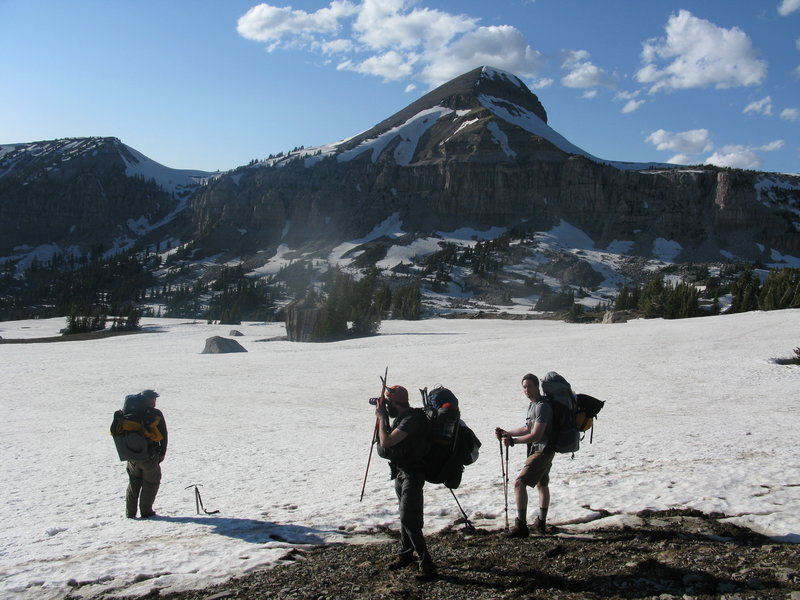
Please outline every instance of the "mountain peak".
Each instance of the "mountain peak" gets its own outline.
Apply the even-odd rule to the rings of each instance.
[[[348,141],[347,147],[353,147],[367,139],[373,138],[388,130],[403,124],[424,111],[437,107],[445,107],[457,111],[481,108],[480,96],[486,96],[502,99],[521,107],[534,114],[546,124],[547,120],[546,111],[536,95],[515,75],[492,67],[478,67],[453,79],[429,92],[400,111]]]

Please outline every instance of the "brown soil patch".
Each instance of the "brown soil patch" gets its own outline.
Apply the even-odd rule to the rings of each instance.
[[[385,569],[397,547],[393,542],[357,545],[346,544],[288,550],[283,565],[253,573],[204,590],[160,595],[157,589],[146,597],[172,600],[269,599],[321,599],[516,600],[615,600],[619,599],[696,600],[724,599],[729,600],[769,599],[794,600],[800,598],[800,545],[775,541],[724,521],[723,516],[676,510],[658,513],[647,511],[640,513],[641,526],[577,532],[569,526],[555,527],[548,535],[510,541],[501,531],[477,530],[468,532],[456,525],[429,538],[430,550],[441,572],[435,581],[416,581],[416,566],[393,572]]]

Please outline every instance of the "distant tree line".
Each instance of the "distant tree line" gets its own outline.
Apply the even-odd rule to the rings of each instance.
[[[730,292],[732,300],[729,312],[734,313],[758,310],[773,310],[791,308],[800,308],[800,269],[790,268],[769,271],[763,283],[752,267],[748,267],[730,282],[724,285],[717,277],[708,278],[705,288],[705,297],[713,302],[708,311],[700,307],[701,291],[694,283],[675,283],[664,281],[661,274],[655,274],[642,286],[622,285],[613,305],[614,310],[636,310],[641,312],[645,318],[663,318],[670,319],[696,317],[720,312],[720,296]]]

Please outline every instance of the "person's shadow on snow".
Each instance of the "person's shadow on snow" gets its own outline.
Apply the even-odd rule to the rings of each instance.
[[[320,544],[325,543],[320,530],[296,525],[284,525],[252,519],[217,517],[209,517],[200,515],[183,517],[156,515],[148,520],[176,523],[192,523],[209,526],[214,533],[256,544],[260,544],[272,542],[282,542],[290,544]]]

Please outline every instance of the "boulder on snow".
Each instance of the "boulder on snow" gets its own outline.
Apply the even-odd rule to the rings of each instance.
[[[237,341],[219,336],[215,336],[206,339],[205,347],[202,353],[205,354],[217,354],[239,352],[247,352],[247,350],[243,347]]]
[[[235,337],[243,336],[244,334],[237,330],[231,330],[229,333],[230,336]]]

